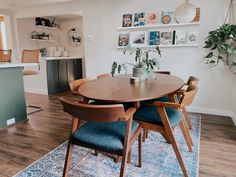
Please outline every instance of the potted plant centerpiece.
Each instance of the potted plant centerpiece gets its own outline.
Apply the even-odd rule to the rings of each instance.
[[[207,60],[207,64],[210,64],[211,66],[215,66],[219,64],[220,61],[223,61],[230,69],[235,75],[236,73],[236,62],[235,58],[236,50],[236,25],[234,24],[225,24],[213,31],[210,31],[208,36],[206,39],[204,48],[206,48],[210,49],[210,52],[205,57]]]
[[[116,62],[113,62],[112,67],[111,73],[113,76],[116,72],[120,73],[122,69],[126,71],[127,73],[127,65],[131,65],[133,68],[133,77],[138,77],[140,81],[141,81],[145,80],[148,76],[152,74],[155,68],[159,68],[158,55],[161,56],[161,52],[158,46],[156,46],[155,50],[153,50],[147,49],[147,50],[139,48],[132,48],[131,46],[127,46],[123,52],[125,56],[126,55],[128,51],[130,55],[134,56],[134,61],[136,62],[132,63],[128,62],[120,64]]]

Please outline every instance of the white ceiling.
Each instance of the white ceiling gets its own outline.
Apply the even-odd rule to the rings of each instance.
[[[77,1],[75,0],[0,0],[0,9],[9,10],[15,10],[26,7],[41,5],[52,4],[57,3],[61,3],[66,2]]]

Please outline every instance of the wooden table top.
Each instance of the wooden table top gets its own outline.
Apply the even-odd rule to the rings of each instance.
[[[145,81],[133,84],[130,83],[130,77],[126,75],[113,77],[103,78],[89,81],[82,85],[79,89],[79,93],[84,97],[93,100],[98,100],[102,101],[122,103],[127,102],[138,102],[158,98],[176,91],[180,89],[184,85],[184,81],[180,78],[172,75],[156,74],[154,78],[150,79],[146,79]]]

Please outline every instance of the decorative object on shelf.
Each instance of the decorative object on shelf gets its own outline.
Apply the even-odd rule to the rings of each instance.
[[[131,27],[132,25],[132,14],[124,14],[123,16],[122,27]]]
[[[189,3],[189,0],[185,0],[185,3],[182,4],[177,7],[175,13],[175,17],[177,21],[177,22],[182,23],[192,22],[194,19],[196,15],[196,8],[193,4]]]
[[[196,14],[192,22],[199,22],[200,20],[200,13],[201,11],[199,7],[197,8],[196,9]]]
[[[135,13],[134,16],[134,26],[144,26],[145,24],[145,13],[143,12],[141,13]]]
[[[181,31],[177,30],[179,31],[175,31],[175,45],[180,45],[187,44],[187,31]]]
[[[41,26],[46,28],[47,26],[49,30],[49,28],[60,29],[60,25],[55,23],[55,17],[52,21],[52,22],[48,19],[40,17],[36,17],[35,20],[35,25],[37,26]]]
[[[121,33],[120,35],[119,33],[118,46],[119,47],[124,47],[128,45],[129,43],[129,33]]]
[[[132,55],[134,54],[135,63],[131,63],[129,62],[122,64],[118,64],[117,62],[113,62],[112,67],[111,73],[113,76],[116,72],[117,69],[118,73],[120,73],[123,68],[127,73],[127,65],[129,65],[133,66],[133,77],[138,77],[140,81],[141,81],[145,80],[148,76],[149,75],[151,76],[153,72],[154,69],[159,67],[159,64],[157,54],[160,56],[161,56],[161,52],[158,46],[156,46],[156,50],[146,50],[138,48],[132,48],[129,44],[123,52],[125,55],[129,50],[129,54]]]
[[[47,49],[45,48],[41,48],[40,51],[41,57],[46,57],[47,55]]]
[[[173,43],[173,32],[169,31],[164,31],[166,32],[162,31],[161,34],[160,44],[163,45],[172,45]]]
[[[176,23],[175,18],[175,12],[169,11],[170,12],[162,11],[161,19],[161,23],[164,24],[169,24]]]
[[[189,44],[198,44],[198,31],[188,31],[188,35],[187,42]]]
[[[223,25],[217,29],[213,31],[210,31],[208,36],[206,39],[204,48],[206,48],[210,50],[210,52],[204,57],[208,60],[207,61],[206,63],[212,66],[217,66],[220,62],[220,61],[224,62],[224,64],[228,66],[232,73],[236,75],[236,24],[234,24],[234,19],[232,14],[233,8],[233,0],[231,0],[230,3],[228,11]],[[227,19],[229,23],[232,22],[233,24],[227,24]]]
[[[147,45],[148,35],[147,31],[134,31],[136,32],[131,32],[130,35],[130,45],[133,47],[146,47]]]
[[[150,12],[149,14],[148,12],[147,19],[147,24],[152,25],[157,23],[158,17],[158,13],[154,12]]]
[[[81,43],[81,36],[80,32],[78,28],[72,28],[69,32],[69,40],[71,45],[76,47],[80,45]]]
[[[149,38],[149,45],[151,46],[156,45],[160,45],[160,31],[150,31]]]

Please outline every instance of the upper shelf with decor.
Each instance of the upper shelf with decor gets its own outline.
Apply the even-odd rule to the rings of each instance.
[[[61,31],[61,29],[56,27],[51,27],[40,25],[36,25],[35,28],[47,29],[57,31]]]

